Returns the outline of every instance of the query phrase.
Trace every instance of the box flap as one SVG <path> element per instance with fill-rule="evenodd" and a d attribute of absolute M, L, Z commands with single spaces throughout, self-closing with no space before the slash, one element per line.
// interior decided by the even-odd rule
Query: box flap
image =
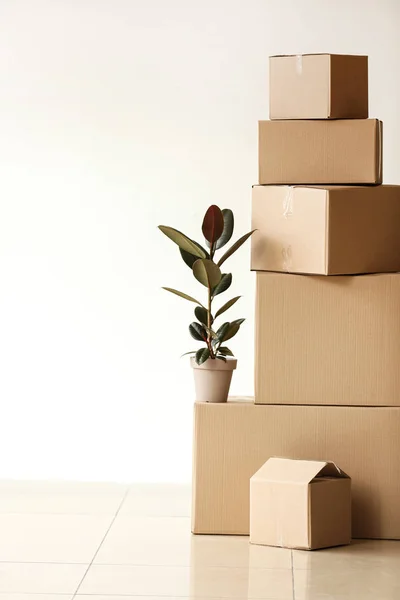
<path fill-rule="evenodd" d="M 361 56 L 365 57 L 368 55 L 351 55 L 345 54 L 329 53 L 325 53 L 321 52 L 323 53 L 310 53 L 296 54 L 272 55 L 268 58 L 283 58 L 288 57 L 307 56 Z"/>
<path fill-rule="evenodd" d="M 317 477 L 347 477 L 334 463 L 325 461 L 319 461 L 297 460 L 273 457 L 266 461 L 262 467 L 250 478 L 254 481 L 261 480 L 267 482 L 282 483 L 308 484 Z"/>

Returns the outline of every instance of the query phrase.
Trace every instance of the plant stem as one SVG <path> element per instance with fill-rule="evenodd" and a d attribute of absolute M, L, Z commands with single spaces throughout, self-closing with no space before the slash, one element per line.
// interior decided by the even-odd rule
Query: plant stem
<path fill-rule="evenodd" d="M 212 300 L 211 289 L 209 286 L 208 291 L 208 303 L 207 320 L 207 324 L 208 330 L 211 330 L 211 316 Z M 210 333 L 208 333 L 207 337 L 207 341 L 208 347 L 210 351 L 210 358 L 214 358 L 214 355 L 212 347 L 212 338 Z"/>

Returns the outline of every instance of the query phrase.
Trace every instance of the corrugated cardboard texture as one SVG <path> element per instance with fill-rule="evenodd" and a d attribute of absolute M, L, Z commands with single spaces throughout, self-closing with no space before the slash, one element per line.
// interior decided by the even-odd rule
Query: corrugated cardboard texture
<path fill-rule="evenodd" d="M 368 408 L 352 407 L 255 405 L 251 402 L 233 403 L 225 404 L 196 404 L 194 408 L 194 443 L 192 528 L 194 533 L 225 534 L 249 534 L 249 478 L 272 456 L 312 460 L 332 460 L 352 478 L 352 537 L 367 538 L 400 539 L 400 463 L 398 459 L 400 451 L 400 408 Z"/>
<path fill-rule="evenodd" d="M 392 406 L 400 406 L 400 274 L 391 274 L 332 277 L 307 276 L 272 273 L 257 273 L 255 333 L 255 402 L 262 404 L 306 404 Z"/>
<path fill-rule="evenodd" d="M 322 484 L 317 480 L 310 484 L 309 489 L 309 511 L 310 525 L 309 530 L 310 534 L 309 547 L 311 549 L 348 544 L 351 540 L 351 479 L 336 479 L 325 479 Z"/>
<path fill-rule="evenodd" d="M 382 182 L 382 123 L 374 119 L 363 119 L 359 120 L 303 120 L 259 121 L 259 184 L 378 184 Z"/>
<path fill-rule="evenodd" d="M 282 483 L 299 484 L 307 485 L 318 476 L 344 477 L 335 466 L 333 473 L 330 469 L 326 469 L 328 465 L 334 466 L 331 462 L 325 461 L 290 459 L 282 457 L 272 457 L 266 461 L 264 465 L 252 476 L 251 481 L 256 481 Z"/>
<path fill-rule="evenodd" d="M 308 502 L 309 498 L 308 485 L 292 485 L 284 484 L 285 490 L 281 484 L 272 481 L 268 486 L 258 481 L 250 484 L 250 542 L 254 544 L 296 548 L 309 548 L 308 515 L 309 511 Z"/>
<path fill-rule="evenodd" d="M 289 459 L 272 457 L 250 478 L 250 542 L 257 544 L 306 549 L 313 549 L 348 544 L 351 539 L 351 480 L 332 463 Z"/>
<path fill-rule="evenodd" d="M 252 199 L 252 229 L 258 229 L 251 239 L 251 269 L 258 271 L 271 271 L 327 275 L 390 272 L 400 271 L 400 186 L 342 186 L 310 187 L 268 186 L 253 186 Z"/>
<path fill-rule="evenodd" d="M 270 57 L 269 65 L 270 119 L 287 119 L 368 118 L 368 56 L 333 55 L 325 54 L 311 54 L 296 56 L 280 56 Z"/>

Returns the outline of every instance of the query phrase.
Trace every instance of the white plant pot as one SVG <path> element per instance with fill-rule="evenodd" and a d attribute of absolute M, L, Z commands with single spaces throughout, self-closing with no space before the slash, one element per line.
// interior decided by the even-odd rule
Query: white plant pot
<path fill-rule="evenodd" d="M 233 372 L 237 365 L 237 359 L 229 357 L 228 356 L 226 362 L 219 359 L 208 359 L 201 365 L 197 365 L 194 356 L 190 359 L 194 374 L 196 401 L 203 402 L 222 403 L 227 401 Z"/>

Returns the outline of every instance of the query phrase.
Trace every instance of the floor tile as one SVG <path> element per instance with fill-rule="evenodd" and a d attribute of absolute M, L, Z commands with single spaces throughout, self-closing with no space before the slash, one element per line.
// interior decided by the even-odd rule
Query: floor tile
<path fill-rule="evenodd" d="M 400 565 L 400 542 L 396 541 L 368 540 L 354 540 L 351 545 L 312 552 L 302 551 L 293 551 L 293 565 L 295 569 L 317 569 L 321 570 L 341 568 L 352 569 L 379 567 L 381 565 L 387 566 L 391 564 Z"/>
<path fill-rule="evenodd" d="M 400 596 L 400 583 L 399 568 L 393 566 L 388 568 L 383 565 L 379 568 L 343 568 L 298 570 L 294 571 L 295 600 L 326 600 L 331 598 L 335 600 L 397 600 Z"/>
<path fill-rule="evenodd" d="M 72 600 L 73 595 L 69 594 L 42 594 L 18 593 L 14 593 L 13 592 L 11 596 L 10 593 L 0 593 L 0 600 Z M 121 598 L 118 599 L 121 600 Z"/>
<path fill-rule="evenodd" d="M 0 562 L 32 562 L 55 563 L 90 563 L 94 556 L 113 518 L 112 516 L 53 515 L 1 514 L 0 519 Z"/>
<path fill-rule="evenodd" d="M 126 485 L 99 483 L 30 482 L 2 481 L 0 485 L 0 513 L 25 513 L 64 514 L 96 514 L 115 515 L 128 489 Z"/>
<path fill-rule="evenodd" d="M 79 590 L 79 594 L 170 596 L 174 597 L 185 596 L 191 596 L 208 598 L 213 597 L 238 598 L 270 598 L 288 600 L 292 598 L 292 572 L 288 569 L 245 569 L 206 567 L 198 567 L 194 568 L 182 567 L 120 566 L 92 565 L 89 570 Z"/>
<path fill-rule="evenodd" d="M 136 517 L 117 516 L 95 560 L 95 564 L 112 564 L 189 566 L 194 564 L 202 566 L 276 568 L 291 568 L 290 550 L 250 545 L 248 536 L 215 536 L 191 535 L 190 518 Z"/>
<path fill-rule="evenodd" d="M 84 575 L 87 568 L 86 565 L 33 564 L 2 563 L 0 566 L 0 591 L 5 596 L 6 600 L 14 600 L 13 593 L 30 594 L 69 594 L 73 595 Z M 40 598 L 40 600 L 53 600 L 52 598 Z M 68 600 L 61 596 L 59 600 Z M 31 600 L 39 600 L 37 596 Z"/>
<path fill-rule="evenodd" d="M 170 596 L 148 596 L 116 595 L 84 595 L 79 594 L 75 596 L 74 600 L 193 600 L 193 596 L 181 596 L 178 598 Z M 224 600 L 224 597 L 202 597 L 196 596 L 194 600 Z M 235 600 L 247 600 L 248 596 L 240 598 L 235 598 Z M 277 600 L 273 598 L 265 598 L 262 600 Z M 27 598 L 27 600 L 36 600 L 36 596 L 33 598 Z M 55 600 L 59 599 L 64 600 L 58 596 Z M 13 598 L 6 600 L 14 600 L 14 596 Z M 287 599 L 292 600 L 292 596 Z M 25 600 L 23 597 L 21 600 Z"/>
<path fill-rule="evenodd" d="M 137 484 L 131 486 L 119 514 L 127 516 L 172 517 L 188 517 L 191 513 L 191 489 L 190 485 L 180 484 Z"/>

